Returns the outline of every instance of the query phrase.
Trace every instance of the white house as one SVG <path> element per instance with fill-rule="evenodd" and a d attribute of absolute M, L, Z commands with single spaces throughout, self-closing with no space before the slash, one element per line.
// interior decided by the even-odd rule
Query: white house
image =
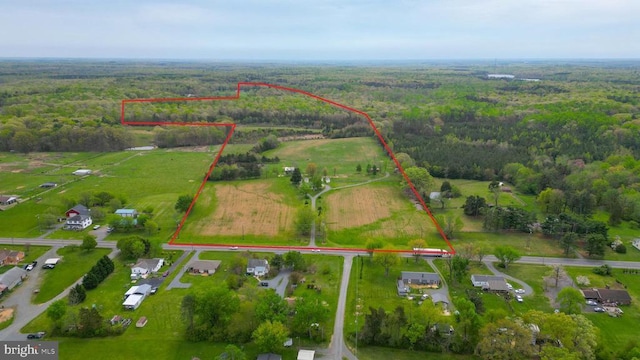
<path fill-rule="evenodd" d="M 139 259 L 137 263 L 132 267 L 131 272 L 131 279 L 137 279 L 141 277 L 147 277 L 149 274 L 158 272 L 164 263 L 164 259 L 160 258 L 156 258 L 152 259 Z"/>
<path fill-rule="evenodd" d="M 13 204 L 17 202 L 17 197 L 13 196 L 0 196 L 0 205 L 8 205 Z"/>
<path fill-rule="evenodd" d="M 133 294 L 129 296 L 128 296 L 122 304 L 125 309 L 130 310 L 134 310 L 138 308 L 141 304 L 144 299 L 144 295 Z"/>
<path fill-rule="evenodd" d="M 251 259 L 248 261 L 247 270 L 247 274 L 249 274 L 257 276 L 262 276 L 266 275 L 269 271 L 269 265 L 267 260 L 263 259 Z"/>
<path fill-rule="evenodd" d="M 81 230 L 85 229 L 91 225 L 92 225 L 92 217 L 85 215 L 75 215 L 67 219 L 63 229 L 72 230 Z"/>
<path fill-rule="evenodd" d="M 124 295 L 124 299 L 125 299 L 130 296 L 134 294 L 135 294 L 138 289 L 138 286 L 133 286 L 127 290 Z"/>
<path fill-rule="evenodd" d="M 88 169 L 79 169 L 75 171 L 74 170 L 73 175 L 82 176 L 88 175 L 92 173 L 92 171 Z"/>
<path fill-rule="evenodd" d="M 145 297 L 150 294 L 152 287 L 151 285 L 147 284 L 137 286 L 133 286 L 126 291 L 124 295 L 124 299 L 126 299 L 131 296 L 135 295 L 139 295 L 143 297 Z"/>

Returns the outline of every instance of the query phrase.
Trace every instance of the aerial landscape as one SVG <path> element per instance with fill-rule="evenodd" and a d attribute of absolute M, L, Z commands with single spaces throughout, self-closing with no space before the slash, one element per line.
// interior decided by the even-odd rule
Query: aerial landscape
<path fill-rule="evenodd" d="M 504 0 L 423 4 L 409 1 L 396 8 L 374 1 L 299 5 L 295 2 L 155 4 L 146 0 L 131 6 L 123 17 L 104 2 L 10 5 L 13 16 L 1 15 L 4 31 L 27 21 L 34 28 L 0 40 L 0 348 L 1 358 L 249 360 L 368 359 L 640 359 L 640 47 L 633 39 L 639 28 L 629 15 L 640 6 L 625 0 L 605 6 L 593 0 L 574 10 L 572 1 L 543 4 L 525 0 L 529 13 L 518 22 L 504 16 L 517 8 Z M 360 18 L 349 24 L 337 21 L 356 14 L 388 24 L 373 29 Z M 242 20 L 245 25 L 228 35 L 229 19 Z M 568 15 L 566 24 L 554 23 L 555 14 Z M 494 47 L 496 38 L 515 46 Z M 120 25 L 111 34 L 104 31 L 117 21 Z M 548 25 L 532 36 L 541 21 Z M 66 36 L 84 26 L 76 38 Z"/>

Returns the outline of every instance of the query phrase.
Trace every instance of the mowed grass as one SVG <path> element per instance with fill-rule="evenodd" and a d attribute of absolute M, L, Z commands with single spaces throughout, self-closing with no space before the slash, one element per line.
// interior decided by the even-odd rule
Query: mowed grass
<path fill-rule="evenodd" d="M 637 341 L 638 337 L 638 324 L 640 321 L 640 274 L 627 274 L 623 273 L 623 269 L 612 269 L 612 276 L 603 276 L 594 274 L 590 268 L 578 267 L 565 267 L 565 269 L 575 282 L 578 275 L 587 276 L 591 283 L 587 288 L 601 288 L 609 285 L 611 288 L 618 289 L 626 288 L 632 298 L 632 303 L 628 306 L 620 306 L 624 313 L 621 317 L 616 318 L 608 316 L 606 313 L 588 313 L 584 314 L 600 329 L 600 342 L 607 345 L 608 348 L 615 350 L 623 347 L 632 341 Z"/>
<path fill-rule="evenodd" d="M 61 256 L 61 260 L 54 269 L 42 270 L 43 272 L 39 286 L 40 292 L 34 297 L 33 302 L 39 304 L 50 300 L 83 276 L 91 269 L 101 257 L 110 253 L 110 249 L 97 248 L 88 252 L 68 247 L 65 247 L 58 250 L 57 255 Z"/>
<path fill-rule="evenodd" d="M 415 351 L 391 348 L 377 347 L 365 347 L 359 346 L 356 356 L 359 360 L 376 360 L 383 359 L 406 360 L 422 360 L 426 359 L 435 360 L 452 360 L 475 359 L 476 357 L 472 355 L 464 355 Z M 352 352 L 355 352 L 352 345 Z"/>
<path fill-rule="evenodd" d="M 356 138 L 307 140 L 284 142 L 276 149 L 265 152 L 264 156 L 271 157 L 278 156 L 281 160 L 279 164 L 271 165 L 280 167 L 289 166 L 299 167 L 304 176 L 308 163 L 316 163 L 318 174 L 322 175 L 323 169 L 327 168 L 327 175 L 331 177 L 331 186 L 363 181 L 369 178 L 366 172 L 367 164 L 377 164 L 381 169 L 381 173 L 392 172 L 394 167 L 390 159 L 383 154 L 382 148 L 374 137 L 360 137 Z M 360 175 L 356 170 L 358 163 L 362 168 Z"/>

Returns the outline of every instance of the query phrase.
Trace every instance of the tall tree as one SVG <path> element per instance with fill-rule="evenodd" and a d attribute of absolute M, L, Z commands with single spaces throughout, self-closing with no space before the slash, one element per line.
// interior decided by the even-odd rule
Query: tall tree
<path fill-rule="evenodd" d="M 96 237 L 92 235 L 88 234 L 83 237 L 82 245 L 81 243 L 81 248 L 86 251 L 90 251 L 96 248 L 97 244 Z"/>
<path fill-rule="evenodd" d="M 175 210 L 183 213 L 187 212 L 193 201 L 193 196 L 191 195 L 180 195 L 175 205 Z"/>
<path fill-rule="evenodd" d="M 390 268 L 398 264 L 400 259 L 397 253 L 393 252 L 385 252 L 387 251 L 378 253 L 374 257 L 374 262 L 384 267 L 385 271 L 385 276 L 388 276 Z"/>
<path fill-rule="evenodd" d="M 282 323 L 286 322 L 289 309 L 286 301 L 272 289 L 269 289 L 261 294 L 256 305 L 255 311 L 257 319 L 262 322 L 267 320 L 276 321 Z"/>
<path fill-rule="evenodd" d="M 560 311 L 561 311 L 567 314 L 580 314 L 582 311 L 582 304 L 584 301 L 584 297 L 580 291 L 572 287 L 564 287 L 558 294 L 556 300 L 560 305 Z"/>
<path fill-rule="evenodd" d="M 304 206 L 298 210 L 295 221 L 295 225 L 296 233 L 300 236 L 306 236 L 310 235 L 313 224 L 316 218 L 316 214 L 314 210 L 309 206 Z"/>
<path fill-rule="evenodd" d="M 60 322 L 65 315 L 67 311 L 67 303 L 62 299 L 56 301 L 51 304 L 47 310 L 47 316 L 53 321 L 55 328 L 60 328 L 61 324 Z"/>
<path fill-rule="evenodd" d="M 69 293 L 68 300 L 70 305 L 74 305 L 82 303 L 86 298 L 86 291 L 84 287 L 80 284 L 76 284 L 75 286 L 71 288 Z"/>
<path fill-rule="evenodd" d="M 317 172 L 317 165 L 314 163 L 308 163 L 306 169 L 306 175 L 310 178 L 316 177 L 315 176 Z"/>
<path fill-rule="evenodd" d="M 569 254 L 575 247 L 576 242 L 578 238 L 577 234 L 573 232 L 566 232 L 562 237 L 560 241 L 560 245 L 561 247 L 564 251 L 565 256 L 568 256 Z"/>
<path fill-rule="evenodd" d="M 232 344 L 228 344 L 225 348 L 224 352 L 217 357 L 216 360 L 246 360 L 246 355 L 243 350 Z"/>
<path fill-rule="evenodd" d="M 464 226 L 464 224 L 459 216 L 452 215 L 451 213 L 447 215 L 440 215 L 436 216 L 436 219 L 441 226 L 444 233 L 447 238 L 452 239 L 454 238 L 456 232 L 460 231 Z"/>
<path fill-rule="evenodd" d="M 510 263 L 517 261 L 520 257 L 519 253 L 514 248 L 507 246 L 499 246 L 494 249 L 494 254 L 499 260 L 502 267 L 506 269 Z"/>
<path fill-rule="evenodd" d="M 365 247 L 367 250 L 371 259 L 373 258 L 375 250 L 380 249 L 384 246 L 383 242 L 380 240 L 368 239 L 366 242 Z"/>
<path fill-rule="evenodd" d="M 486 207 L 486 202 L 485 198 L 476 195 L 472 195 L 467 197 L 464 205 L 463 206 L 464 210 L 464 214 L 470 216 L 477 216 L 481 215 L 484 211 Z"/>
<path fill-rule="evenodd" d="M 589 256 L 596 256 L 600 257 L 604 256 L 606 247 L 607 240 L 603 235 L 599 234 L 591 234 L 587 236 L 586 243 L 586 249 Z"/>
<path fill-rule="evenodd" d="M 405 173 L 419 194 L 428 194 L 434 184 L 433 178 L 425 168 L 413 166 L 405 169 Z"/>
<path fill-rule="evenodd" d="M 253 336 L 254 341 L 260 351 L 271 353 L 278 353 L 283 349 L 283 345 L 289 335 L 289 331 L 281 322 L 266 320 L 254 331 Z"/>
<path fill-rule="evenodd" d="M 476 347 L 475 352 L 481 359 L 494 360 L 509 360 L 532 359 L 534 349 L 531 345 L 532 331 L 520 323 L 509 319 L 500 319 L 495 322 L 486 324 L 480 331 L 480 340 Z"/>
<path fill-rule="evenodd" d="M 291 183 L 296 186 L 299 186 L 302 180 L 302 175 L 299 168 L 295 167 L 293 171 L 290 180 Z"/>
<path fill-rule="evenodd" d="M 495 181 L 492 181 L 488 186 L 489 192 L 493 195 L 494 201 L 494 206 L 498 208 L 498 204 L 500 196 L 502 190 L 499 182 Z"/>

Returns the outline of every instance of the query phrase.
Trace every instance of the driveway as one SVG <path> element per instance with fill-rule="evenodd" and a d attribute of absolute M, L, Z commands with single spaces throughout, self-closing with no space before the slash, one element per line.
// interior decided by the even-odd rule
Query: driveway
<path fill-rule="evenodd" d="M 530 286 L 524 282 L 509 275 L 503 273 L 497 270 L 494 265 L 493 262 L 484 260 L 483 262 L 487 268 L 495 274 L 495 275 L 502 276 L 506 279 L 510 280 L 511 284 L 516 283 L 520 286 L 519 287 L 525 290 L 525 294 L 523 295 L 533 295 L 534 292 L 531 286 Z M 514 289 L 518 287 L 514 285 Z"/>
<path fill-rule="evenodd" d="M 274 289 L 278 295 L 284 298 L 285 294 L 286 288 L 289 282 L 289 276 L 291 273 L 291 269 L 282 269 L 277 276 L 272 279 L 266 280 L 261 280 L 261 282 L 266 282 L 269 284 L 268 288 Z"/>
<path fill-rule="evenodd" d="M 185 264 L 182 268 L 178 270 L 179 272 L 168 285 L 166 289 L 167 290 L 174 288 L 189 288 L 191 285 L 191 283 L 182 283 L 180 280 L 186 271 L 189 264 Z M 181 263 L 192 251 L 184 251 L 182 255 L 172 264 L 168 270 L 171 273 L 175 273 L 176 269 Z M 196 260 L 199 258 L 199 254 L 202 250 L 196 250 L 194 255 L 192 259 Z"/>

